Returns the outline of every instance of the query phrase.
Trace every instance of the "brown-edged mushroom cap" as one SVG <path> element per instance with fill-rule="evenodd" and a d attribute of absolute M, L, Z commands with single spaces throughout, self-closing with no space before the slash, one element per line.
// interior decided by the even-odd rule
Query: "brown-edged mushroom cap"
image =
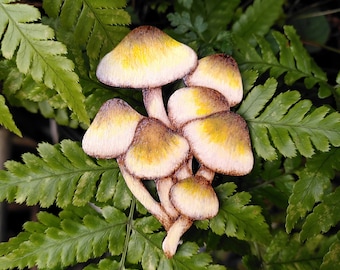
<path fill-rule="evenodd" d="M 120 99 L 112 99 L 107 101 L 102 105 L 90 126 L 83 137 L 82 144 L 83 149 L 88 155 L 99 158 L 114 158 L 120 155 L 126 151 L 131 143 L 132 142 L 137 125 L 143 117 L 126 103 L 126 102 Z"/>
<path fill-rule="evenodd" d="M 203 87 L 187 87 L 176 90 L 170 97 L 168 103 L 168 113 L 170 120 L 175 127 L 180 127 L 187 122 L 194 119 L 205 117 L 212 114 L 217 112 L 229 110 L 229 106 L 228 102 L 224 96 L 219 92 L 215 90 L 209 88 Z"/>
<path fill-rule="evenodd" d="M 124 162 L 128 171 L 132 174 L 140 178 L 152 179 L 165 177 L 170 175 L 187 159 L 189 151 L 189 146 L 186 139 L 167 127 L 160 121 L 154 118 L 145 118 L 138 123 L 133 141 L 125 155 Z"/>
<path fill-rule="evenodd" d="M 237 176 L 245 175 L 250 172 L 253 166 L 253 155 L 251 147 L 249 134 L 246 122 L 243 118 L 235 113 L 228 111 L 229 112 L 224 111 L 201 119 L 193 120 L 183 127 L 183 134 L 188 140 L 192 151 L 200 163 L 212 170 L 220 173 Z"/>
<path fill-rule="evenodd" d="M 170 198 L 172 203 L 177 210 L 182 214 L 188 217 L 193 220 L 201 220 L 208 219 L 214 217 L 218 213 L 219 205 L 218 199 L 215 192 L 211 186 L 209 181 L 205 180 L 204 178 L 195 176 L 187 178 L 178 182 L 171 188 L 170 193 Z"/>
<path fill-rule="evenodd" d="M 155 88 L 169 83 L 178 79 L 182 78 L 197 66 L 197 55 L 190 47 L 177 41 L 157 28 L 150 26 L 141 26 L 131 31 L 118 45 L 101 60 L 97 68 L 96 74 L 98 79 L 107 85 L 119 87 L 142 88 Z"/>
<path fill-rule="evenodd" d="M 222 93 L 226 97 L 229 102 L 230 106 L 234 106 L 239 103 L 242 99 L 243 95 L 243 91 L 242 80 L 238 66 L 235 60 L 231 56 L 223 54 L 214 54 L 200 59 L 197 67 L 192 73 L 187 75 L 184 80 L 187 86 L 200 86 L 212 88 Z"/>

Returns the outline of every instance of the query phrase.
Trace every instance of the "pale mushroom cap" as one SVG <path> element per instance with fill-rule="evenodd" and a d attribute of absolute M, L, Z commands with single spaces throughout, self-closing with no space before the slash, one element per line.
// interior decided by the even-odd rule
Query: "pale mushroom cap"
<path fill-rule="evenodd" d="M 168 114 L 171 121 L 174 126 L 178 128 L 187 122 L 194 119 L 199 118 L 205 117 L 212 114 L 217 112 L 229 110 L 229 105 L 227 100 L 222 94 L 215 90 L 209 88 L 201 87 L 187 87 L 176 90 L 170 97 L 168 103 Z"/>
<path fill-rule="evenodd" d="M 114 158 L 120 155 L 126 151 L 131 143 L 138 123 L 142 118 L 144 117 L 130 107 L 126 102 L 120 99 L 112 99 L 105 102 L 101 107 L 84 136 L 82 142 L 82 148 L 88 155 L 99 158 Z"/>
<path fill-rule="evenodd" d="M 107 85 L 119 87 L 144 88 L 152 88 L 164 85 L 183 77 L 191 71 L 197 66 L 197 55 L 190 47 L 175 40 L 157 28 L 150 26 L 141 26 L 133 30 L 110 52 L 101 60 L 97 68 L 96 74 L 98 79 Z"/>
<path fill-rule="evenodd" d="M 215 89 L 223 94 L 229 102 L 230 106 L 234 106 L 242 100 L 243 94 L 242 78 L 236 62 L 231 56 L 223 54 L 214 54 L 200 59 L 197 68 L 190 74 L 185 77 L 185 81 L 186 85 L 191 86 L 201 86 Z"/>
<path fill-rule="evenodd" d="M 253 166 L 254 161 L 250 141 L 248 129 L 246 123 L 243 118 L 235 113 L 229 111 L 214 114 L 205 118 L 191 121 L 183 127 L 183 134 L 188 140 L 195 157 L 203 164 L 210 169 L 217 172 L 230 175 L 239 176 L 244 175 L 250 172 Z"/>
<path fill-rule="evenodd" d="M 163 123 L 156 119 L 152 118 L 145 118 L 138 124 L 134 139 L 125 156 L 124 162 L 128 171 L 132 174 L 140 178 L 152 179 L 165 177 L 170 175 L 188 158 L 189 146 L 185 138 L 181 136 L 165 126 Z"/>
<path fill-rule="evenodd" d="M 194 220 L 201 220 L 208 219 L 214 217 L 218 213 L 219 205 L 218 199 L 213 189 L 209 183 L 202 178 L 198 177 L 190 177 L 176 183 L 170 190 L 170 197 L 171 201 L 176 209 L 182 214 Z"/>

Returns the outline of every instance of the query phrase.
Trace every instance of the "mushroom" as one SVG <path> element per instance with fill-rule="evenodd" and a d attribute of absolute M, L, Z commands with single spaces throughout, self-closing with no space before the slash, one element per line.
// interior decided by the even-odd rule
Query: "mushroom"
<path fill-rule="evenodd" d="M 172 222 L 168 215 L 157 201 L 152 197 L 139 178 L 131 175 L 126 169 L 123 159 L 125 158 L 125 154 L 135 139 L 135 134 L 140 122 L 143 120 L 147 119 L 131 108 L 125 101 L 118 99 L 111 99 L 103 104 L 84 136 L 82 142 L 82 149 L 89 155 L 98 158 L 116 158 L 121 172 L 128 187 L 132 193 L 145 207 L 152 214 L 162 223 L 165 228 L 169 228 Z M 185 143 L 185 147 L 188 148 L 187 141 L 183 138 L 182 139 Z"/>
<path fill-rule="evenodd" d="M 197 55 L 190 47 L 175 40 L 157 28 L 150 26 L 141 26 L 131 31 L 113 50 L 103 57 L 97 68 L 96 74 L 99 81 L 111 86 L 135 88 L 142 88 L 144 102 L 148 115 L 158 119 L 168 126 L 171 126 L 165 110 L 162 97 L 161 86 L 182 78 L 197 66 Z"/>
<path fill-rule="evenodd" d="M 175 253 L 181 236 L 190 228 L 194 220 L 201 220 L 213 218 L 218 213 L 219 205 L 218 199 L 211 185 L 211 181 L 199 176 L 195 175 L 180 181 L 173 185 L 170 191 L 170 198 L 173 205 L 181 215 L 179 217 L 172 225 L 168 231 L 162 245 L 163 251 L 168 258 L 172 257 Z"/>
<path fill-rule="evenodd" d="M 191 73 L 187 75 L 184 79 L 187 86 L 201 86 L 205 87 L 212 88 L 222 93 L 227 99 L 231 107 L 232 107 L 239 103 L 242 99 L 243 95 L 243 91 L 242 80 L 238 66 L 235 60 L 231 56 L 223 54 L 215 54 L 200 59 L 197 68 Z"/>
<path fill-rule="evenodd" d="M 83 151 L 89 155 L 98 158 L 110 159 L 119 156 L 127 150 L 133 139 L 136 128 L 138 124 L 144 117 L 137 112 L 124 101 L 116 98 L 107 101 L 103 104 L 89 127 L 83 137 L 82 144 Z"/>
<path fill-rule="evenodd" d="M 189 146 L 187 140 L 166 126 L 160 121 L 154 118 L 143 118 L 138 124 L 133 140 L 124 157 L 124 162 L 128 171 L 133 175 L 140 178 L 153 179 L 166 177 L 174 173 L 187 158 L 189 151 Z"/>
<path fill-rule="evenodd" d="M 203 87 L 198 87 L 187 87 L 179 89 L 172 94 L 169 99 L 167 105 L 169 117 L 172 123 L 175 127 L 179 128 L 191 120 L 199 118 L 205 117 L 212 114 L 217 112 L 230 110 L 229 103 L 223 95 L 217 91 L 209 88 Z"/>
<path fill-rule="evenodd" d="M 151 179 L 156 179 L 156 185 L 160 201 L 165 210 L 171 218 L 178 218 L 178 213 L 169 201 L 169 191 L 173 183 L 171 175 L 188 159 L 189 147 L 187 140 L 163 124 L 160 120 L 153 118 L 146 118 L 140 121 L 136 129 L 135 136 L 124 157 L 124 163 L 128 172 L 138 178 Z"/>
<path fill-rule="evenodd" d="M 246 122 L 242 117 L 237 114 L 230 111 L 222 111 L 203 118 L 192 120 L 183 127 L 183 135 L 188 139 L 191 150 L 200 163 L 211 170 L 224 174 L 236 176 L 241 176 L 250 172 L 253 166 L 254 159 L 251 147 L 249 134 Z"/>

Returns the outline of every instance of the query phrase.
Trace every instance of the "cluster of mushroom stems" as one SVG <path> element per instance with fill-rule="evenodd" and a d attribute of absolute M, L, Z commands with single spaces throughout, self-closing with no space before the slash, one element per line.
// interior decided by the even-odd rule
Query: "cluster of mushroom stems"
<path fill-rule="evenodd" d="M 229 109 L 241 101 L 243 96 L 242 79 L 237 65 L 233 57 L 223 54 L 214 54 L 198 60 L 196 53 L 189 47 L 175 40 L 157 28 L 150 26 L 141 26 L 133 30 L 110 52 L 99 62 L 96 74 L 99 81 L 110 86 L 127 88 L 142 89 L 143 100 L 148 116 L 141 115 L 123 100 L 117 98 L 106 101 L 99 110 L 83 138 L 82 147 L 88 155 L 103 159 L 116 159 L 123 177 L 130 191 L 148 211 L 158 219 L 167 232 L 162 247 L 166 256 L 170 259 L 175 253 L 181 237 L 191 226 L 195 220 L 210 219 L 218 213 L 219 203 L 217 196 L 211 184 L 216 173 L 239 176 L 249 173 L 253 166 L 253 157 L 247 125 L 243 118 Z M 183 80 L 185 87 L 176 90 L 169 98 L 165 108 L 162 93 L 162 86 L 178 80 Z M 142 182 L 146 180 L 153 180 L 156 184 L 158 199 L 153 197 Z M 194 158 L 200 166 L 194 173 L 192 164 Z"/>

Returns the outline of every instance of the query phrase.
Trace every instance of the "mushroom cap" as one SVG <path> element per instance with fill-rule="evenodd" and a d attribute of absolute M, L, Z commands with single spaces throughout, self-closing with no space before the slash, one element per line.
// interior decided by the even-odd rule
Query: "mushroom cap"
<path fill-rule="evenodd" d="M 242 100 L 243 94 L 242 78 L 236 62 L 231 56 L 223 54 L 215 54 L 203 58 L 199 60 L 197 68 L 191 73 L 186 76 L 184 80 L 187 86 L 201 86 L 205 87 L 212 88 L 220 92 L 225 96 L 229 103 L 231 107 L 236 105 Z"/>
<path fill-rule="evenodd" d="M 190 47 L 175 40 L 157 28 L 150 26 L 141 26 L 133 30 L 110 52 L 103 57 L 97 68 L 96 74 L 99 81 L 111 86 L 137 88 L 155 88 L 169 83 L 183 77 L 191 71 L 197 66 L 197 55 Z"/>
<path fill-rule="evenodd" d="M 229 105 L 227 100 L 222 94 L 215 90 L 209 88 L 196 86 L 198 87 L 188 87 L 179 89 L 174 92 L 170 97 L 168 101 L 168 114 L 170 119 L 172 123 L 176 128 L 180 127 L 187 122 L 194 119 L 199 118 L 205 117 L 212 114 L 217 112 L 229 110 Z"/>
<path fill-rule="evenodd" d="M 82 141 L 82 149 L 89 155 L 98 158 L 114 158 L 120 155 L 126 151 L 131 143 L 138 123 L 143 117 L 126 103 L 126 102 L 120 99 L 112 99 L 107 101 L 102 105 L 90 126 L 84 135 Z"/>
<path fill-rule="evenodd" d="M 254 160 L 247 125 L 244 119 L 240 116 L 230 111 L 224 111 L 201 119 L 193 120 L 183 127 L 183 134 L 189 142 L 192 151 L 199 162 L 214 171 L 228 175 L 239 176 L 249 173 L 252 169 Z"/>
<path fill-rule="evenodd" d="M 201 220 L 208 219 L 214 217 L 218 213 L 219 205 L 218 199 L 214 190 L 209 183 L 204 178 L 195 176 L 187 178 L 178 182 L 171 188 L 170 193 L 170 198 L 172 203 L 177 210 L 182 214 L 194 220 Z"/>
<path fill-rule="evenodd" d="M 127 169 L 131 174 L 139 178 L 152 179 L 165 177 L 170 175 L 188 158 L 189 146 L 186 139 L 167 127 L 160 121 L 154 118 L 145 118 L 138 123 L 133 141 L 125 155 L 124 162 Z"/>

